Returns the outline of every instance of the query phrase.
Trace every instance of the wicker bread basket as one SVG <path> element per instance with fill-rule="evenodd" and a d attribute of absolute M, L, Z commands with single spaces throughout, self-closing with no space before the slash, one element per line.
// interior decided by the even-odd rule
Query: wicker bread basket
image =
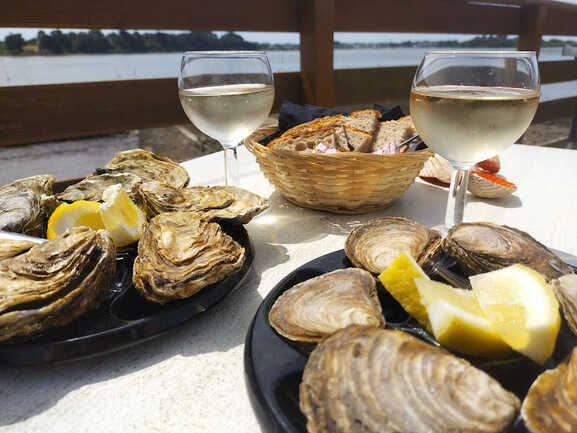
<path fill-rule="evenodd" d="M 258 141 L 277 131 L 277 126 L 268 126 L 259 129 L 245 140 L 245 146 L 256 158 L 264 175 L 289 201 L 303 207 L 343 214 L 357 214 L 366 213 L 387 207 L 405 191 L 414 181 L 424 164 L 433 153 L 430 149 L 400 154 L 382 155 L 353 152 L 330 154 L 319 154 L 296 152 L 271 148 L 261 145 Z"/>

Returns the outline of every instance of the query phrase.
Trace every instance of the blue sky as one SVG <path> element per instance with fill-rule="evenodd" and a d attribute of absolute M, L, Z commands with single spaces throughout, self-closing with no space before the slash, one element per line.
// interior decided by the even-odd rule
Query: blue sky
<path fill-rule="evenodd" d="M 409 40 L 413 41 L 422 40 L 445 40 L 450 39 L 465 40 L 475 36 L 468 34 L 438 34 L 416 33 L 347 33 L 337 32 L 335 35 L 335 41 L 351 43 L 360 42 L 399 42 Z M 298 43 L 299 39 L 298 33 L 255 32 L 238 32 L 246 40 L 256 42 L 285 43 Z M 21 33 L 26 40 L 35 37 L 39 29 L 0 28 L 0 39 L 11 33 Z M 577 37 L 561 37 L 563 39 L 568 39 L 577 40 Z M 77 29 L 61 29 L 64 31 L 80 31 Z M 139 30 L 143 32 L 151 32 L 155 30 Z M 53 29 L 42 29 L 48 32 Z M 112 30 L 102 30 L 106 33 Z M 225 32 L 215 32 L 220 35 Z"/>

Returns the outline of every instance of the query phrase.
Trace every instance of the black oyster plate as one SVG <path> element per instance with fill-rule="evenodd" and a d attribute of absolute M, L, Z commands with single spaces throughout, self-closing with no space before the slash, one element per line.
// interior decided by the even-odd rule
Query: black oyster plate
<path fill-rule="evenodd" d="M 262 302 L 251 324 L 247 334 L 244 355 L 245 377 L 251 403 L 264 432 L 287 433 L 306 433 L 306 420 L 299 408 L 299 386 L 310 349 L 293 343 L 277 334 L 269 325 L 267 318 L 272 305 L 281 294 L 296 284 L 306 280 L 331 271 L 352 266 L 343 249 L 325 255 L 309 262 L 293 271 L 277 284 Z M 547 368 L 553 367 L 563 359 L 577 343 L 577 337 L 572 334 L 564 322 L 557 341 L 555 353 L 544 368 L 521 356 L 506 360 L 494 361 L 464 356 L 466 359 L 495 378 L 507 389 L 513 392 L 522 400 L 536 377 Z M 379 296 L 388 329 L 398 329 L 409 333 L 435 346 L 439 346 L 432 336 L 407 314 L 401 306 L 380 285 Z M 519 417 L 509 433 L 529 433 Z M 453 268 L 452 270 L 458 273 L 459 269 Z"/>
<path fill-rule="evenodd" d="M 215 305 L 243 283 L 251 269 L 254 258 L 254 251 L 247 232 L 242 225 L 219 222 L 223 230 L 245 248 L 246 254 L 245 262 L 240 271 L 215 284 L 208 286 L 189 298 L 162 305 L 151 303 L 140 297 L 132 284 L 132 265 L 137 253 L 135 249 L 119 253 L 117 259 L 117 270 L 112 287 L 107 300 L 100 308 L 84 315 L 65 326 L 49 330 L 35 338 L 19 338 L 0 344 L 0 362 L 16 365 L 33 365 L 63 361 L 75 360 L 116 351 L 152 339 L 206 311 Z"/>

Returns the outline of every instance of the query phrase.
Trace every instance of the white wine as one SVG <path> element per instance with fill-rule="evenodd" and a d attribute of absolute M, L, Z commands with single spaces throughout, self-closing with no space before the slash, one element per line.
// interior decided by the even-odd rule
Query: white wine
<path fill-rule="evenodd" d="M 225 147 L 236 146 L 242 140 L 260 127 L 270 112 L 274 98 L 274 89 L 273 85 L 257 84 L 234 84 L 179 90 L 179 97 L 184 110 L 191 121 L 195 126 L 207 135 L 217 140 Z"/>
<path fill-rule="evenodd" d="M 411 91 L 410 106 L 411 115 L 416 128 L 424 142 L 436 152 L 450 161 L 464 167 L 493 156 L 513 144 L 527 129 L 533 118 L 539 104 L 539 91 L 517 88 L 445 85 L 447 86 L 417 87 Z"/>

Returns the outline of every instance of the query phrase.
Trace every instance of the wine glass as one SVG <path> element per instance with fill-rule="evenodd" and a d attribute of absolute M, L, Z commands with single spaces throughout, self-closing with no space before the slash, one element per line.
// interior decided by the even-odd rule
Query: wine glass
<path fill-rule="evenodd" d="M 410 110 L 415 127 L 427 146 L 448 160 L 455 169 L 452 176 L 445 219 L 444 232 L 462 221 L 470 169 L 477 163 L 493 156 L 513 144 L 527 129 L 533 118 L 539 104 L 540 88 L 538 66 L 535 51 L 432 51 L 426 53 L 415 74 L 410 97 Z"/>
<path fill-rule="evenodd" d="M 179 96 L 183 109 L 190 120 L 199 130 L 218 141 L 224 149 L 225 163 L 225 185 L 240 185 L 237 152 L 238 145 L 261 125 L 269 115 L 274 99 L 274 79 L 266 53 L 261 51 L 190 51 L 182 55 L 178 79 Z"/>

